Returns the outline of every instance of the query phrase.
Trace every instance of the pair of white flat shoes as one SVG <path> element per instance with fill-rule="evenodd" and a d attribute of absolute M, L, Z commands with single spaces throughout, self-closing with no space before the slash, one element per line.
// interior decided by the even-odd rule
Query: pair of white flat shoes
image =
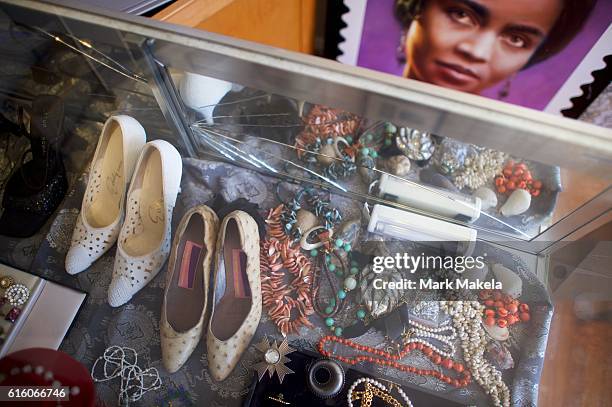
<path fill-rule="evenodd" d="M 182 171 L 182 161 L 179 153 L 168 141 L 156 140 L 146 143 L 145 130 L 139 122 L 130 116 L 118 115 L 111 117 L 106 121 L 93 158 L 89 177 L 80 212 L 73 233 L 71 245 L 65 261 L 66 271 L 70 274 L 77 274 L 87 269 L 117 242 L 117 249 L 112 278 L 108 292 L 108 302 L 112 307 L 122 306 L 155 277 L 165 263 L 170 251 L 172 213 L 180 187 Z"/>

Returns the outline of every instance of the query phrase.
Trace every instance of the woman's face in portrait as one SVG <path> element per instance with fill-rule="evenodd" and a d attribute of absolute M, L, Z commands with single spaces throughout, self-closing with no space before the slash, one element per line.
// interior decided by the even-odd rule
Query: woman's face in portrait
<path fill-rule="evenodd" d="M 471 93 L 478 93 L 509 77 L 523 67 L 529 60 L 555 23 L 561 10 L 563 0 L 427 0 L 421 13 L 411 22 L 405 46 L 407 64 L 404 76 L 426 82 Z"/>

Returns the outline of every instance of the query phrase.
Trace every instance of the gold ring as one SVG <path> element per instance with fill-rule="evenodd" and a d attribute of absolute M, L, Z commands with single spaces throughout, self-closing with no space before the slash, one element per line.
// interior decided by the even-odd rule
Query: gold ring
<path fill-rule="evenodd" d="M 7 289 L 15 283 L 15 281 L 13 277 L 11 276 L 3 276 L 1 277 L 0 278 L 0 288 L 5 289 Z"/>

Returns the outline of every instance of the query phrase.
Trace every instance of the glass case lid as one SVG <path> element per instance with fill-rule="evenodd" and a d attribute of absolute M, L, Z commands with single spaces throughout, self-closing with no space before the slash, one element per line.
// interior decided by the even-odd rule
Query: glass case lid
<path fill-rule="evenodd" d="M 70 35 L 93 46 L 82 51 L 89 55 L 111 40 L 129 51 L 125 56 L 137 77 L 144 77 L 187 156 L 213 155 L 261 171 L 326 188 L 375 204 L 390 206 L 474 228 L 486 239 L 555 242 L 611 208 L 612 131 L 604 128 L 430 85 L 303 55 L 140 18 L 93 10 L 84 11 L 70 2 L 61 7 L 49 3 L 5 1 L 28 8 L 28 23 L 43 32 Z M 52 31 L 44 13 L 59 15 Z M 113 68 L 87 58 L 103 73 Z M 9 6 L 11 18 L 19 19 L 23 12 Z"/>

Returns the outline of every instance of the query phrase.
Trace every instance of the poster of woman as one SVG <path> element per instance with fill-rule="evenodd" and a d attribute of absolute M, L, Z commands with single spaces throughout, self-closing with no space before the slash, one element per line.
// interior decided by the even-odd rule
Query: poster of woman
<path fill-rule="evenodd" d="M 351 10 L 343 17 L 348 27 L 340 32 L 346 40 L 339 48 L 345 53 L 338 58 L 340 61 L 429 83 L 540 110 L 554 112 L 571 105 L 570 98 L 581 94 L 580 85 L 591 82 L 590 72 L 604 67 L 603 57 L 612 53 L 612 1 L 606 0 L 372 0 L 346 0 L 345 5 Z"/>

